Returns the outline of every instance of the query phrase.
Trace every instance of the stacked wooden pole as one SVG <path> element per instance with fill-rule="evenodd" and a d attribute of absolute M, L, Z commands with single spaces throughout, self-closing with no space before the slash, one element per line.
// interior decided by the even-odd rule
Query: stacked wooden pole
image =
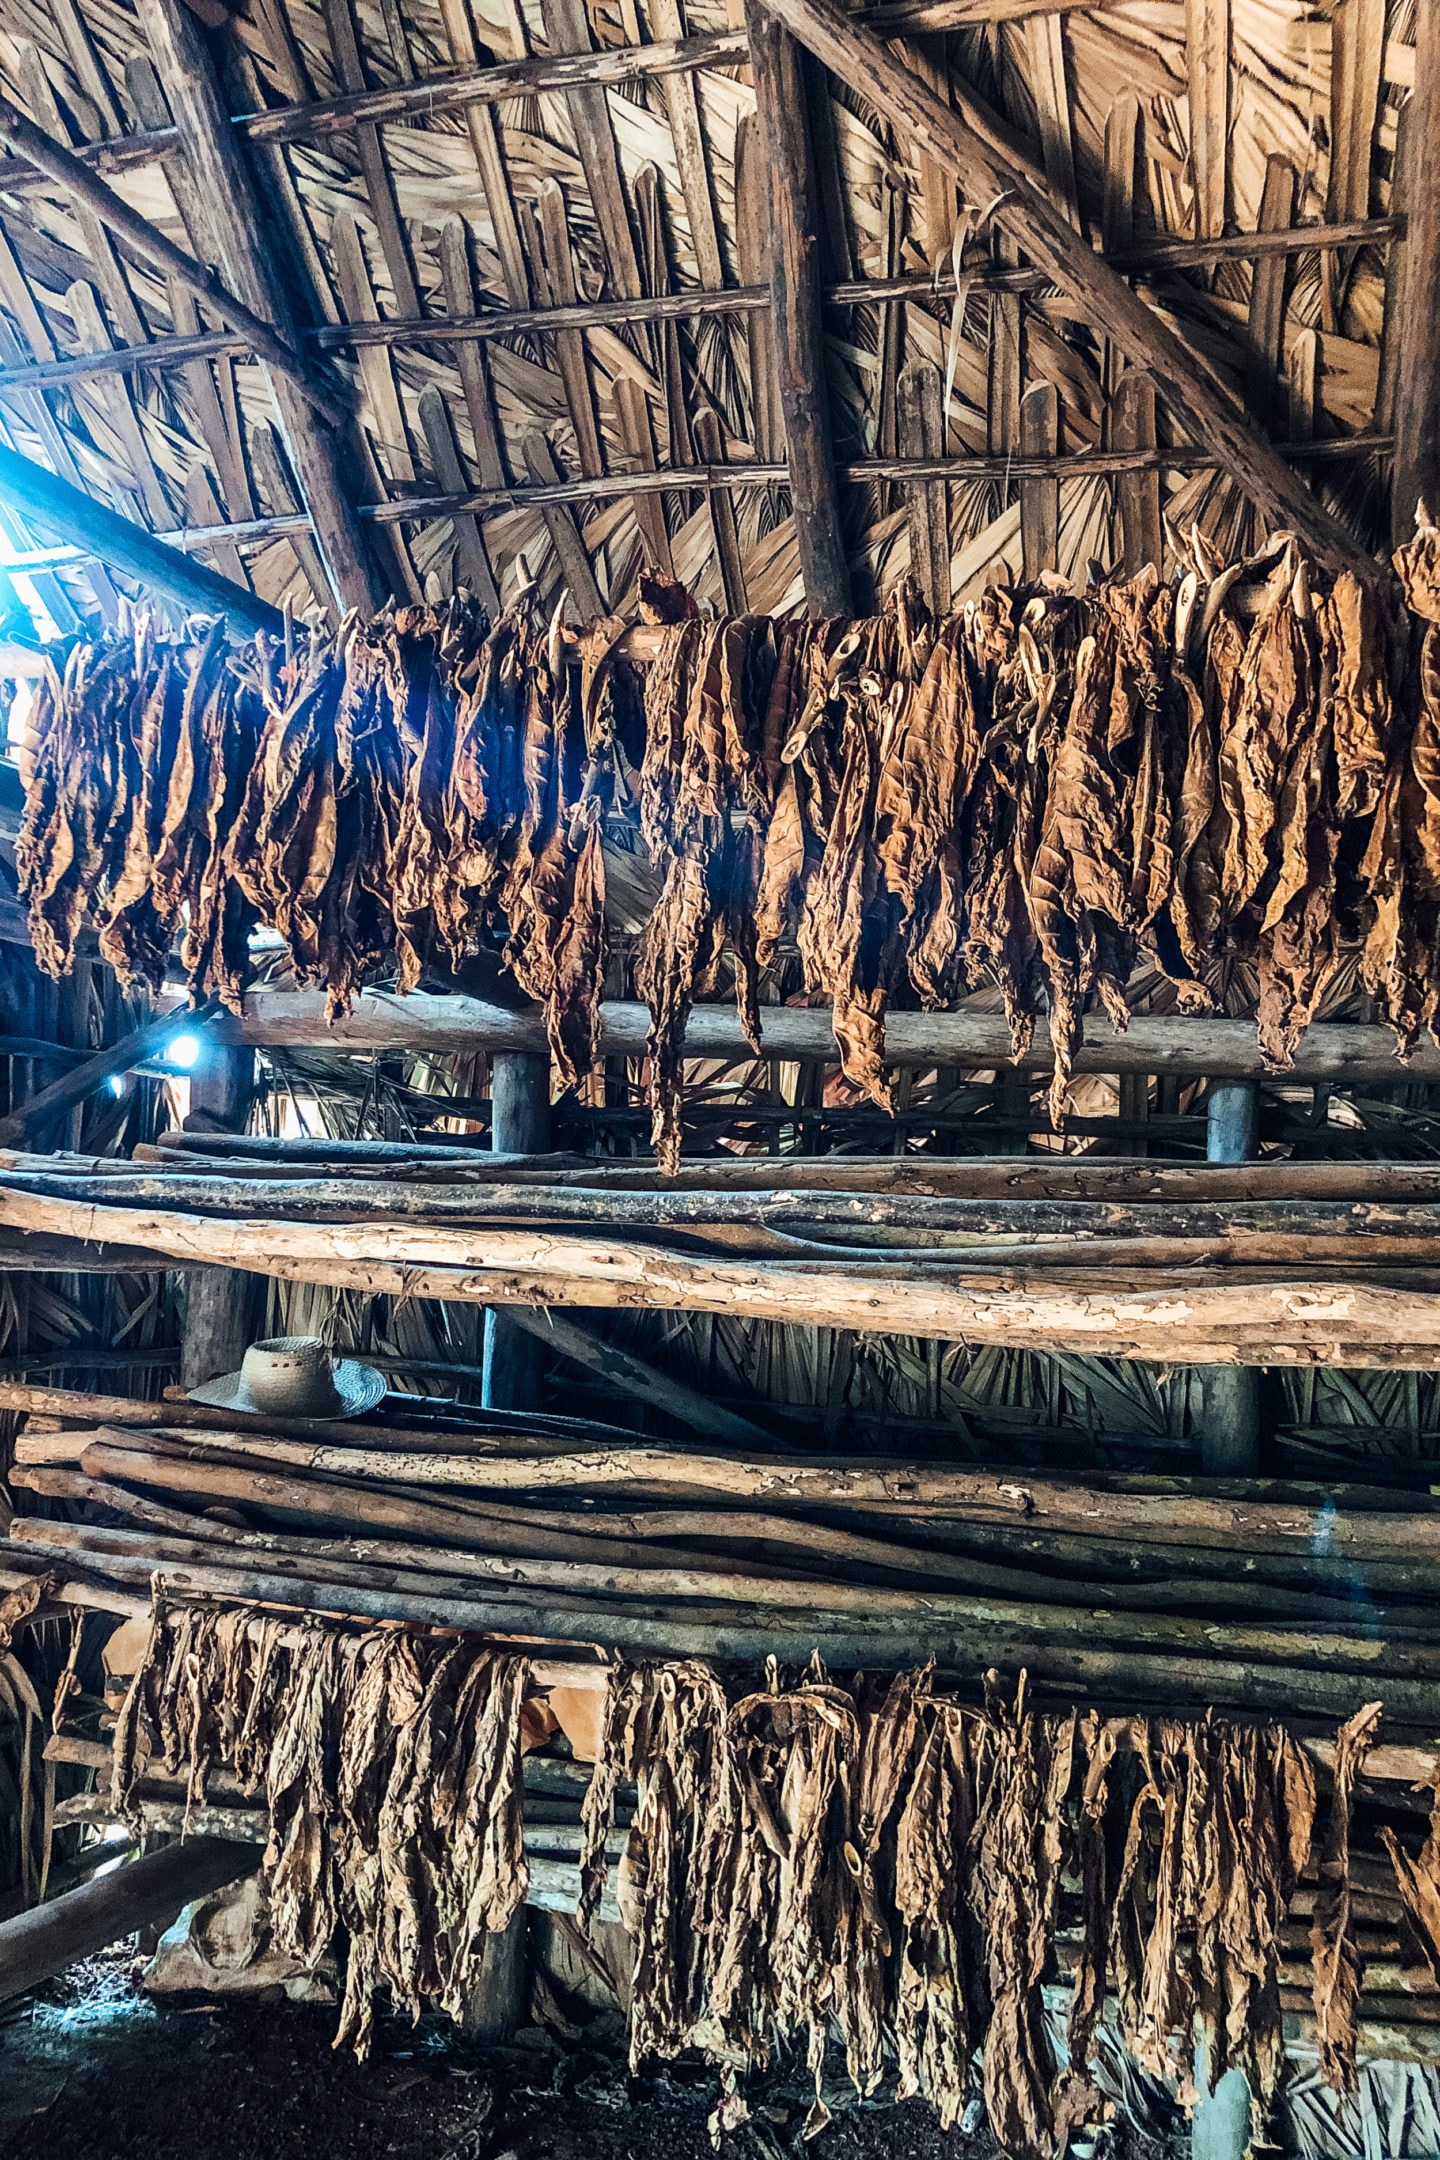
<path fill-rule="evenodd" d="M 832 1325 L 979 1344 L 1216 1365 L 1330 1364 L 1426 1370 L 1440 1360 L 1440 1172 L 1423 1165 L 1274 1165 L 1168 1171 L 1139 1164 L 993 1162 L 698 1164 L 670 1182 L 651 1170 L 489 1164 L 420 1151 L 321 1154 L 291 1178 L 284 1155 L 226 1153 L 220 1134 L 142 1165 L 14 1156 L 0 1175 L 0 1229 L 150 1251 L 173 1266 L 229 1266 L 282 1278 L 468 1302 L 716 1312 L 808 1324 L 822 1310 Z"/>
<path fill-rule="evenodd" d="M 17 1439 L 14 1478 L 20 1489 L 86 1506 L 86 1521 L 17 1518 L 6 1558 L 8 1579 L 55 1571 L 81 1600 L 131 1609 L 157 1579 L 175 1593 L 467 1630 L 642 1655 L 693 1655 L 757 1665 L 767 1654 L 802 1663 L 817 1648 L 832 1666 L 884 1669 L 934 1657 L 946 1671 L 973 1676 L 993 1665 L 1105 1700 L 1223 1704 L 1336 1718 L 1377 1692 L 1402 1726 L 1433 1723 L 1440 1654 L 1433 1599 L 1440 1588 L 1440 1509 L 1428 1494 L 1107 1475 L 1087 1484 L 875 1457 L 763 1457 L 644 1444 L 580 1447 L 543 1429 L 454 1435 L 357 1427 L 266 1429 L 265 1421 L 187 1404 L 150 1404 L 0 1383 L 0 1405 L 41 1420 Z"/>

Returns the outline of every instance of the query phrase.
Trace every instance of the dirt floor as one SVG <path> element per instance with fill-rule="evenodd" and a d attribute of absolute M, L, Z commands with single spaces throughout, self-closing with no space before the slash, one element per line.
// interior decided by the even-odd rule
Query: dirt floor
<path fill-rule="evenodd" d="M 927 2105 L 851 2108 L 808 2145 L 801 2138 L 809 2095 L 781 2076 L 752 2096 L 753 2121 L 714 2145 L 707 2122 L 717 2096 L 715 2073 L 696 2061 L 631 2081 L 616 2019 L 598 2018 L 579 2041 L 560 2042 L 540 2028 L 527 2028 L 509 2048 L 482 2050 L 440 2023 L 381 2020 L 370 2062 L 331 2049 L 334 2009 L 244 1999 L 216 2002 L 148 1999 L 137 1985 L 140 1961 L 125 1949 L 88 1961 L 43 1992 L 0 2010 L 0 2160 L 288 2160 L 715 2160 L 772 2160 L 801 2151 L 836 2160 L 997 2160 L 988 2132 L 942 2134 Z"/>

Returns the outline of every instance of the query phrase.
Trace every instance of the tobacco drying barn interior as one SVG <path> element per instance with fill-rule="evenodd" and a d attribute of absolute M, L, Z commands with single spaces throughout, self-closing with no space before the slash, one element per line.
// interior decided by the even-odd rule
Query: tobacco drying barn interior
<path fill-rule="evenodd" d="M 0 2160 L 782 2160 L 1179 2160 L 1422 2160 L 1440 2143 L 1440 0 L 0 0 Z"/>

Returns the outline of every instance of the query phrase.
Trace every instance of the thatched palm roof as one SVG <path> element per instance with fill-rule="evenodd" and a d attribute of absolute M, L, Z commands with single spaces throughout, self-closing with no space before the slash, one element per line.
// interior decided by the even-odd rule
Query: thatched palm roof
<path fill-rule="evenodd" d="M 658 561 L 713 607 L 781 612 L 804 603 L 767 294 L 774 220 L 742 25 L 711 0 L 531 0 L 249 0 L 241 13 L 196 0 L 230 112 L 254 117 L 237 130 L 300 330 L 358 400 L 364 443 L 342 449 L 343 484 L 361 506 L 416 497 L 418 515 L 377 528 L 381 584 L 414 598 L 492 579 L 502 599 L 532 579 L 547 602 L 567 582 L 573 615 L 633 610 L 638 571 Z M 1292 0 L 1158 0 L 1026 14 L 1027 0 L 938 0 L 881 14 L 910 64 L 999 139 L 1115 262 L 1150 266 L 1142 290 L 1272 440 L 1321 446 L 1308 469 L 1368 546 L 1384 529 L 1379 459 L 1335 443 L 1387 429 L 1385 282 L 1398 109 L 1415 66 L 1409 1 L 1340 0 L 1330 19 Z M 1213 469 L 1107 474 L 1094 457 L 1154 440 L 1154 398 L 1092 319 L 1013 269 L 1014 253 L 939 165 L 914 153 L 860 92 L 805 61 L 821 279 L 848 297 L 827 307 L 823 376 L 857 606 L 911 570 L 944 603 L 1002 559 L 1020 569 L 1023 489 L 1009 468 L 1020 451 L 1091 455 L 1060 487 L 1057 542 L 1046 539 L 1047 481 L 1031 482 L 1024 512 L 1032 552 L 1066 574 L 1141 556 L 1197 519 L 1227 552 L 1254 538 L 1254 518 L 1236 480 Z M 0 197 L 0 412 L 11 443 L 158 532 L 185 530 L 218 570 L 298 609 L 333 601 L 264 373 L 237 341 L 178 365 L 165 341 L 221 328 L 51 182 L 24 175 Z M 214 206 L 178 151 L 153 57 L 154 0 L 6 0 L 0 49 L 3 90 L 49 134 L 96 153 L 126 200 L 245 294 Z M 385 323 L 502 310 L 531 317 L 595 300 L 622 304 L 463 342 L 386 337 Z M 1285 252 L 1197 261 L 1207 242 L 1273 228 L 1361 225 L 1365 244 L 1278 243 Z M 25 383 L 25 367 L 153 341 L 156 367 Z M 736 486 L 625 490 L 638 467 L 759 467 Z M 107 588 L 65 563 L 40 592 L 54 614 L 110 602 Z M 927 488 L 863 472 L 866 460 L 963 459 L 956 478 Z M 427 515 L 423 504 L 478 493 L 479 518 Z M 565 73 L 546 59 L 581 49 L 578 88 L 533 88 Z M 659 73 L 655 47 L 678 43 L 683 66 Z M 545 480 L 570 488 L 569 501 L 526 499 Z M 380 322 L 357 351 L 345 327 Z"/>

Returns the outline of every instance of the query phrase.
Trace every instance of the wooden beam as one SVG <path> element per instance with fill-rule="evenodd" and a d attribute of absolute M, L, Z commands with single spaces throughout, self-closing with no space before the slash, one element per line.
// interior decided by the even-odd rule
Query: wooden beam
<path fill-rule="evenodd" d="M 0 136 L 56 182 L 75 202 L 90 209 L 106 228 L 122 237 L 141 258 L 172 277 L 210 307 L 274 371 L 285 377 L 317 411 L 335 422 L 344 418 L 345 407 L 334 391 L 317 382 L 301 354 L 213 274 L 166 237 L 152 222 L 133 209 L 98 173 L 46 133 L 8 101 L 0 97 Z"/>
<path fill-rule="evenodd" d="M 1406 109 L 1406 234 L 1400 354 L 1394 397 L 1395 455 L 1392 490 L 1392 536 L 1398 545 L 1412 538 L 1418 504 L 1423 500 L 1431 516 L 1440 515 L 1440 363 L 1440 0 L 1416 0 L 1415 84 Z"/>
<path fill-rule="evenodd" d="M 708 1437 L 750 1447 L 773 1447 L 773 1436 L 742 1415 L 668 1375 L 572 1319 L 550 1309 L 510 1306 L 508 1322 L 628 1395 Z"/>
<path fill-rule="evenodd" d="M 394 318 L 301 331 L 302 340 L 323 351 L 359 351 L 371 346 L 457 346 L 464 357 L 471 346 L 523 334 L 556 335 L 563 331 L 698 319 L 714 315 L 765 314 L 771 304 L 768 284 L 656 294 L 636 301 L 597 300 L 558 307 L 492 308 L 476 315 L 473 294 L 446 317 Z M 1273 233 L 1235 234 L 1213 242 L 1176 241 L 1107 257 L 1112 268 L 1129 276 L 1194 267 L 1220 259 L 1267 259 L 1274 256 L 1382 244 L 1403 237 L 1403 219 L 1384 217 L 1331 226 L 1300 226 Z M 38 390 L 115 373 L 140 373 L 248 354 L 249 342 L 230 331 L 157 338 L 145 346 L 0 367 L 0 390 Z M 916 274 L 829 284 L 821 294 L 828 307 L 875 306 L 890 301 L 942 300 L 954 294 L 954 277 L 946 267 L 935 276 Z M 979 269 L 968 282 L 975 292 L 1044 292 L 1053 286 L 1046 274 L 1030 269 Z"/>
<path fill-rule="evenodd" d="M 869 100 L 907 140 L 956 172 L 970 199 L 990 206 L 993 221 L 1047 273 L 1097 333 L 1113 338 L 1134 365 L 1146 367 L 1171 418 L 1233 474 L 1270 526 L 1292 528 L 1327 569 L 1349 568 L 1373 579 L 1376 566 L 1341 524 L 1329 514 L 1271 447 L 1252 434 L 1184 342 L 1095 252 L 1027 175 L 1005 160 L 960 113 L 949 108 L 870 32 L 839 13 L 829 0 L 770 0 L 776 17 L 838 77 Z M 1436 301 L 1431 335 L 1440 340 L 1440 255 L 1436 253 Z M 1430 9 L 1440 9 L 1440 0 L 1424 0 Z"/>
<path fill-rule="evenodd" d="M 240 1270 L 198 1269 L 186 1279 L 180 1379 L 185 1388 L 197 1386 L 219 1374 L 237 1369 L 253 1336 L 250 1323 L 256 1285 L 254 1277 Z M 223 1047 L 207 1041 L 205 1052 L 191 1071 L 188 1125 L 202 1132 L 242 1132 L 256 1087 L 254 1051 Z"/>
<path fill-rule="evenodd" d="M 220 262 L 241 299 L 293 348 L 297 342 L 273 242 L 263 223 L 259 199 L 240 145 L 221 99 L 216 70 L 198 22 L 182 0 L 140 0 L 140 21 L 178 129 L 197 197 L 209 219 Z M 384 602 L 386 592 L 344 478 L 349 463 L 343 442 L 285 374 L 271 370 L 270 383 L 287 451 L 332 586 L 341 605 L 370 613 Z"/>
<path fill-rule="evenodd" d="M 209 1035 L 223 1043 L 365 1052 L 388 1049 L 545 1051 L 543 1018 L 458 995 L 362 990 L 349 1013 L 327 1024 L 323 991 L 262 990 L 246 997 L 244 1018 L 221 1012 L 210 1022 Z M 1136 1013 L 1122 1036 L 1101 1016 L 1087 1015 L 1075 1066 L 1078 1071 L 1208 1074 L 1218 1077 L 1263 1078 L 1265 1073 L 1252 1021 Z M 1289 1080 L 1305 1085 L 1402 1078 L 1440 1084 L 1440 1048 L 1423 1040 L 1407 1064 L 1396 1060 L 1393 1035 L 1384 1026 L 1320 1021 L 1302 1039 Z M 1008 1024 L 999 1014 L 962 1010 L 948 1013 L 892 1012 L 887 1018 L 887 1058 L 909 1068 L 944 1066 L 978 1069 L 1013 1066 Z M 828 1009 L 762 1007 L 763 1056 L 786 1061 L 834 1063 L 839 1057 Z M 694 1006 L 684 1039 L 687 1057 L 753 1060 L 732 1008 L 720 1003 Z M 601 1056 L 643 1057 L 650 1021 L 643 1003 L 608 1001 L 601 1005 Z M 1042 1022 L 1021 1069 L 1048 1072 L 1053 1059 Z"/>
<path fill-rule="evenodd" d="M 543 1155 L 549 1148 L 551 1117 L 551 1057 L 547 1054 L 501 1053 L 491 1058 L 491 1154 Z M 482 1355 L 482 1404 L 485 1409 L 534 1410 L 540 1400 L 543 1359 L 538 1344 L 528 1331 L 514 1326 L 512 1314 L 504 1308 L 485 1312 Z"/>
<path fill-rule="evenodd" d="M 111 1078 L 127 1072 L 161 1053 L 183 1032 L 203 1028 L 217 1007 L 215 1000 L 193 1011 L 181 1008 L 166 1013 L 90 1057 L 66 1075 L 27 1100 L 19 1109 L 0 1120 L 0 1147 L 14 1148 L 93 1096 Z"/>
<path fill-rule="evenodd" d="M 531 431 L 533 482 L 454 495 L 406 497 L 359 507 L 361 521 L 386 525 L 486 513 L 495 509 L 532 507 L 551 517 L 568 506 L 648 495 L 679 487 L 705 492 L 769 487 L 788 479 L 788 467 L 778 464 L 681 466 L 606 475 L 594 480 L 560 480 L 545 438 Z M 1025 455 L 861 460 L 839 466 L 840 476 L 850 482 L 894 481 L 904 485 L 979 478 L 1000 481 L 1062 481 L 1217 469 L 1220 461 L 1209 452 L 1155 447 L 1127 450 L 1117 447 L 1053 457 Z M 306 513 L 286 510 L 272 516 L 220 525 L 195 525 L 156 538 L 156 543 L 208 548 L 222 542 L 308 537 L 312 522 Z M 1388 455 L 1393 445 L 1389 435 L 1367 435 L 1281 445 L 1284 454 L 1302 462 L 1325 463 Z M 8 568 L 27 572 L 57 567 L 85 556 L 86 547 L 63 545 L 16 555 Z M 594 599 L 579 608 L 580 620 L 604 611 L 573 519 L 564 557 L 587 582 Z M 19 661 L 21 673 L 33 672 L 33 654 Z M 0 925 L 4 919 L 4 896 L 0 893 Z M 140 530 L 120 520 L 128 533 Z"/>
<path fill-rule="evenodd" d="M 223 616 L 248 635 L 260 631 L 283 636 L 285 618 L 273 606 L 108 508 L 92 496 L 12 450 L 0 446 L 0 491 L 31 523 L 55 539 L 91 553 L 112 570 L 141 581 L 157 596 L 175 601 L 183 609 Z"/>
<path fill-rule="evenodd" d="M 752 6 L 747 13 L 757 109 L 770 181 L 771 312 L 796 536 L 807 605 L 814 618 L 841 616 L 851 612 L 850 578 L 840 519 L 831 437 L 819 273 L 819 235 L 805 85 L 797 51 L 775 17 Z"/>
<path fill-rule="evenodd" d="M 175 1842 L 0 1924 L 0 2000 L 12 1999 L 150 1923 L 172 1921 L 186 1904 L 256 1871 L 263 1854 L 263 1845 L 200 1835 Z"/>

